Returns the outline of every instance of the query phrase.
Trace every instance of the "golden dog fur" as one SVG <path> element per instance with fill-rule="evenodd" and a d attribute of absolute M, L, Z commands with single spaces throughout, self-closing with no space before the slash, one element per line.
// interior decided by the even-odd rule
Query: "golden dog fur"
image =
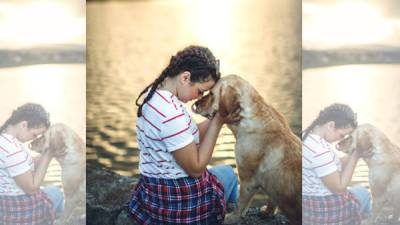
<path fill-rule="evenodd" d="M 373 199 L 372 210 L 372 215 L 369 222 L 372 223 L 380 216 L 380 211 L 386 207 L 394 209 L 397 213 L 395 213 L 395 217 L 399 217 L 400 201 L 400 148 L 392 143 L 382 132 L 372 125 L 368 124 L 363 124 L 358 126 L 350 136 L 338 143 L 338 150 L 351 154 L 354 150 L 361 151 L 362 157 L 367 164 L 369 169 L 369 181 Z"/>
<path fill-rule="evenodd" d="M 73 212 L 74 208 L 79 207 L 84 209 L 86 205 L 85 201 L 86 199 L 86 149 L 84 141 L 70 128 L 63 124 L 54 124 L 39 138 L 35 140 L 30 144 L 30 148 L 35 151 L 40 153 L 46 151 L 53 151 L 54 156 L 59 163 L 62 169 L 62 182 L 65 199 L 65 209 L 60 221 L 67 220 Z"/>
<path fill-rule="evenodd" d="M 230 75 L 221 78 L 207 95 L 196 102 L 193 107 L 194 112 L 210 118 L 218 111 L 224 117 L 228 120 L 228 126 L 236 138 L 235 153 L 236 160 L 240 181 L 240 195 L 238 207 L 234 212 L 227 215 L 224 223 L 233 223 L 238 221 L 240 217 L 245 215 L 255 193 L 260 190 L 267 194 L 269 198 L 288 218 L 292 224 L 301 224 L 301 146 L 300 140 L 291 130 L 285 118 L 271 106 L 265 103 L 263 99 L 251 85 L 240 77 L 235 75 Z M 240 122 L 229 122 L 235 114 L 240 108 Z"/>

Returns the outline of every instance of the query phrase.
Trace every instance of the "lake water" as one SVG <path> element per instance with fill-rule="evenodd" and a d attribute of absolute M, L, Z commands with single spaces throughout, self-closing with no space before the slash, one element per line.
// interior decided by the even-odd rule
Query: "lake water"
<path fill-rule="evenodd" d="M 233 1 L 228 3 L 221 1 L 189 1 L 171 1 L 125 1 L 87 2 L 87 135 L 88 153 L 87 158 L 89 162 L 100 164 L 113 170 L 122 175 L 138 177 L 138 153 L 135 130 L 136 114 L 137 109 L 134 102 L 140 91 L 148 84 L 154 80 L 166 65 L 169 58 L 179 50 L 190 44 L 207 45 L 220 60 L 222 74 L 234 73 L 240 75 L 254 85 L 268 103 L 280 110 L 287 118 L 295 133 L 300 134 L 301 128 L 301 2 L 288 0 L 278 1 Z M 235 166 L 235 162 L 233 149 L 235 141 L 229 130 L 224 128 L 219 137 L 211 165 L 223 163 Z M 195 118 L 201 120 L 200 116 Z"/>
<path fill-rule="evenodd" d="M 308 69 L 303 71 L 302 91 L 303 97 L 302 120 L 303 128 L 307 127 L 323 108 L 333 103 L 337 102 L 349 104 L 357 114 L 359 124 L 366 123 L 372 124 L 384 132 L 393 143 L 400 146 L 400 99 L 400 65 L 347 65 L 322 68 Z M 368 187 L 368 169 L 363 161 L 360 160 L 353 177 L 353 183 L 360 183 Z"/>
<path fill-rule="evenodd" d="M 86 68 L 85 64 L 48 64 L 44 65 L 35 65 L 4 68 L 0 68 L 0 86 L 2 93 L 0 96 L 0 124 L 3 124 L 9 117 L 14 109 L 23 104 L 29 102 L 35 102 L 43 105 L 46 110 L 50 113 L 50 118 L 52 123 L 62 122 L 68 125 L 73 129 L 84 139 L 86 135 L 86 82 L 85 78 Z M 44 182 L 45 185 L 50 183 L 60 186 L 61 179 L 60 174 L 61 171 L 58 162 L 52 160 Z M 37 154 L 32 151 L 32 155 Z"/>

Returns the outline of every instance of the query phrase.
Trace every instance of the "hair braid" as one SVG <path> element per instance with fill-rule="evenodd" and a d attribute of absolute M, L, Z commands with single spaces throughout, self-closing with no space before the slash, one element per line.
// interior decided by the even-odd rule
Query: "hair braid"
<path fill-rule="evenodd" d="M 8 127 L 9 124 L 10 126 L 10 120 L 12 118 L 7 119 L 5 123 L 0 127 L 0 134 L 4 132 L 3 131 Z"/>
<path fill-rule="evenodd" d="M 343 128 L 350 127 L 354 128 L 357 127 L 357 116 L 349 106 L 345 104 L 335 103 L 325 108 L 321 111 L 320 111 L 319 115 L 303 132 L 303 133 L 302 137 L 304 141 L 309 134 L 317 125 L 321 125 L 331 121 L 335 122 L 335 128 Z"/>
<path fill-rule="evenodd" d="M 50 118 L 49 114 L 41 105 L 33 103 L 27 103 L 23 105 L 14 110 L 12 114 L 0 128 L 0 134 L 3 133 L 6 128 L 10 125 L 14 125 L 22 121 L 27 121 L 28 123 L 28 128 L 37 128 L 43 126 L 47 128 L 50 126 Z"/>

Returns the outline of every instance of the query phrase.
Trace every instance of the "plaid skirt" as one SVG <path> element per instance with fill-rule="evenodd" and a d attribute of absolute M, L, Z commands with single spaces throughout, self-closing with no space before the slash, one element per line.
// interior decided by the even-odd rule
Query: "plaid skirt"
<path fill-rule="evenodd" d="M 49 225 L 53 224 L 55 217 L 55 213 L 53 209 L 53 203 L 44 192 L 40 191 L 34 194 L 30 195 L 26 194 L 27 195 L 10 196 L 0 195 L 0 224 L 9 225 Z"/>
<path fill-rule="evenodd" d="M 196 224 L 207 225 L 222 224 L 224 219 L 226 206 L 224 196 L 224 191 L 222 185 L 215 176 L 206 171 L 200 178 L 194 178 L 188 177 L 176 179 L 165 179 L 148 177 L 141 175 L 139 182 L 134 189 L 128 207 L 134 219 L 141 224 L 151 225 L 166 224 Z"/>
<path fill-rule="evenodd" d="M 361 216 L 360 205 L 358 201 L 351 192 L 347 192 L 344 194 L 339 195 L 319 196 L 307 196 L 303 195 L 302 200 L 302 224 L 305 225 L 359 225 L 361 222 Z"/>

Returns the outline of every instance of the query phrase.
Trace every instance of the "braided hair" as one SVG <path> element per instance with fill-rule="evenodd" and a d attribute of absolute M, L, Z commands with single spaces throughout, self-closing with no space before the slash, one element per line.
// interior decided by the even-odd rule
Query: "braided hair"
<path fill-rule="evenodd" d="M 346 128 L 350 126 L 353 128 L 357 128 L 357 116 L 349 106 L 345 104 L 335 103 L 325 108 L 321 111 L 320 111 L 319 115 L 303 132 L 303 139 L 304 141 L 309 134 L 317 125 L 321 125 L 331 121 L 335 122 L 335 128 Z"/>
<path fill-rule="evenodd" d="M 42 126 L 43 126 L 47 128 L 51 125 L 50 124 L 49 114 L 41 105 L 33 103 L 27 103 L 15 109 L 9 119 L 6 120 L 4 124 L 0 127 L 0 134 L 3 133 L 8 126 L 17 124 L 22 121 L 27 121 L 28 127 L 29 128 L 38 128 Z"/>
<path fill-rule="evenodd" d="M 138 107 L 137 115 L 139 118 L 142 114 L 142 109 L 143 105 L 151 99 L 155 91 L 164 80 L 168 77 L 174 77 L 183 72 L 187 71 L 191 73 L 190 80 L 192 82 L 206 82 L 210 80 L 218 81 L 220 77 L 219 66 L 219 60 L 216 60 L 213 54 L 208 48 L 199 46 L 189 46 L 178 52 L 175 56 L 172 56 L 167 67 L 165 68 L 159 76 L 140 93 L 135 102 Z M 140 105 L 139 101 L 142 95 L 146 93 L 150 88 L 150 91 L 141 104 Z"/>

